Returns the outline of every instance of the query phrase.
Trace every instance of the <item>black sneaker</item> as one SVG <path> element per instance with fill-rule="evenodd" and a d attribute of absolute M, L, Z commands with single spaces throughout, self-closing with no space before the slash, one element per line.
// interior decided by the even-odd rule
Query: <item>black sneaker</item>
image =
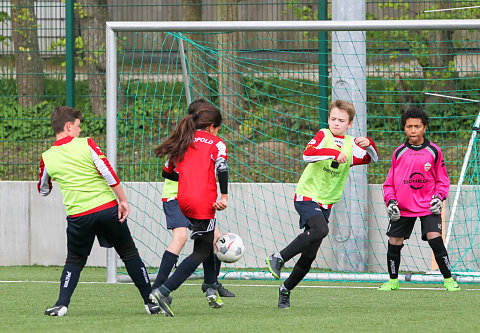
<path fill-rule="evenodd" d="M 284 288 L 280 288 L 279 291 L 278 309 L 283 309 L 290 308 L 290 290 Z"/>
<path fill-rule="evenodd" d="M 63 305 L 54 305 L 54 306 L 45 310 L 45 315 L 52 316 L 65 316 L 67 313 L 67 307 Z"/>
<path fill-rule="evenodd" d="M 224 297 L 235 297 L 235 294 L 227 289 L 220 283 L 218 283 L 217 287 L 217 291 L 219 295 L 219 296 Z"/>
<path fill-rule="evenodd" d="M 173 311 L 171 310 L 170 306 L 172 299 L 170 296 L 165 296 L 160 292 L 159 288 L 155 288 L 157 289 L 153 289 L 149 296 L 151 301 L 158 305 L 161 309 L 160 311 L 169 317 L 173 317 L 174 315 Z"/>
<path fill-rule="evenodd" d="M 158 314 L 162 311 L 159 305 L 158 305 L 154 303 L 148 303 L 144 305 L 145 307 L 146 312 L 151 315 Z"/>
<path fill-rule="evenodd" d="M 273 255 L 271 255 L 265 259 L 266 261 L 269 272 L 273 275 L 275 279 L 280 279 L 280 276 L 281 270 L 284 264 L 284 262 L 282 259 L 278 258 Z"/>

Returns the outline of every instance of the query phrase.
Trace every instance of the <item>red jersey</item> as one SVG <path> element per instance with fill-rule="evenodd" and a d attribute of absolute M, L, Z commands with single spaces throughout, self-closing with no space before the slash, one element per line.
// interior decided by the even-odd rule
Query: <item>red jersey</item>
<path fill-rule="evenodd" d="M 178 185 L 178 199 L 181 210 L 186 217 L 198 219 L 213 219 L 215 216 L 215 210 L 212 205 L 217 201 L 216 165 L 227 160 L 227 151 L 225 143 L 218 137 L 202 130 L 197 130 L 195 134 L 193 147 L 189 147 L 184 155 L 183 160 L 175 165 L 172 161 L 168 160 L 165 166 L 165 171 L 170 173 L 174 171 L 178 172 L 179 176 Z"/>

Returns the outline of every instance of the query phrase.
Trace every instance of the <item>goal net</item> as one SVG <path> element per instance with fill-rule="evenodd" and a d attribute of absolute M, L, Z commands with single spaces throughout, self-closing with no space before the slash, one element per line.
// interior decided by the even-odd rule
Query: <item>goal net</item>
<path fill-rule="evenodd" d="M 132 211 L 128 222 L 142 257 L 151 273 L 155 274 L 171 236 L 166 227 L 161 198 L 163 180 L 161 173 L 165 161 L 154 157 L 152 150 L 169 135 L 186 112 L 188 103 L 198 98 L 207 99 L 221 109 L 224 119 L 220 134 L 228 147 L 230 177 L 228 209 L 216 214 L 220 231 L 236 233 L 242 237 L 247 252 L 238 263 L 222 265 L 222 278 L 271 278 L 265 267 L 264 257 L 283 248 L 299 233 L 298 216 L 293 205 L 295 186 L 305 166 L 302 157 L 303 149 L 319 129 L 325 127 L 329 102 L 335 99 L 343 99 L 354 103 L 357 113 L 350 135 L 371 137 L 379 150 L 379 162 L 352 168 L 342 198 L 334 207 L 329 221 L 330 233 L 323 242 L 308 279 L 382 280 L 387 277 L 386 259 L 388 218 L 382 196 L 382 185 L 389 169 L 392 153 L 406 138 L 400 124 L 401 113 L 412 104 L 423 107 L 431 117 L 426 137 L 442 148 L 452 186 L 442 216 L 444 231 L 453 271 L 464 279 L 474 280 L 479 267 L 480 253 L 479 217 L 480 212 L 478 130 L 480 75 L 479 20 L 430 21 L 280 22 L 107 22 L 107 152 L 127 190 Z M 401 278 L 412 272 L 419 281 L 436 280 L 436 266 L 428 243 L 421 241 L 420 225 L 417 221 L 413 234 L 402 250 Z M 126 271 L 112 260 L 109 268 L 121 275 Z M 180 260 L 192 251 L 191 242 L 187 243 Z M 285 273 L 295 264 L 295 258 L 287 263 Z"/>

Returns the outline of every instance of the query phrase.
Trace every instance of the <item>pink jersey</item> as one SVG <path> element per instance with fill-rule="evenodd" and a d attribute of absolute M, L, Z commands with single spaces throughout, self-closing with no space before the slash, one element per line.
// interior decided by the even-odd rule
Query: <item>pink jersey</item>
<path fill-rule="evenodd" d="M 198 219 L 211 219 L 215 217 L 215 210 L 212 205 L 217 200 L 216 165 L 227 160 L 227 151 L 225 143 L 218 137 L 202 130 L 196 130 L 193 147 L 189 147 L 184 156 L 183 160 L 176 165 L 167 160 L 164 170 L 170 173 L 174 171 L 179 172 L 178 189 L 178 199 L 180 207 L 186 217 Z"/>
<path fill-rule="evenodd" d="M 448 195 L 450 183 L 446 170 L 443 155 L 439 147 L 426 139 L 421 146 L 414 146 L 406 142 L 397 148 L 392 157 L 391 167 L 387 177 L 383 186 L 384 196 L 384 200 L 387 205 L 390 200 L 397 200 L 401 216 L 410 217 L 417 217 L 430 215 L 430 204 L 433 195 L 437 195 L 440 199 L 444 200 Z"/>

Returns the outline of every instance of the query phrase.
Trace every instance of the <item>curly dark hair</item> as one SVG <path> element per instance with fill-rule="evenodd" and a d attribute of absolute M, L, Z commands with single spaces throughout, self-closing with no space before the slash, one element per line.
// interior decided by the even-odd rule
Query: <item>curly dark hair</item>
<path fill-rule="evenodd" d="M 416 108 L 410 108 L 402 114 L 401 121 L 402 128 L 404 128 L 406 124 L 407 119 L 412 118 L 421 119 L 422 122 L 424 126 L 428 126 L 429 116 L 424 111 L 419 108 L 414 107 Z"/>

